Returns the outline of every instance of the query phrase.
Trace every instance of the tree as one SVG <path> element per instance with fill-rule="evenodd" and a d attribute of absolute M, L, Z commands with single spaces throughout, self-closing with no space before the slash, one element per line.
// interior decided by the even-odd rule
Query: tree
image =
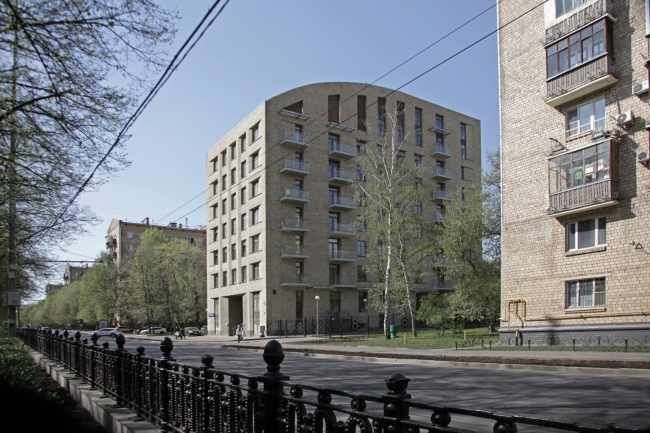
<path fill-rule="evenodd" d="M 365 206 L 362 217 L 362 222 L 367 228 L 363 235 L 370 244 L 378 247 L 367 249 L 367 256 L 373 265 L 367 266 L 369 273 L 376 269 L 379 273 L 379 280 L 370 294 L 374 303 L 384 311 L 384 317 L 388 318 L 390 307 L 394 306 L 410 315 L 413 335 L 416 336 L 411 284 L 417 273 L 421 271 L 421 261 L 427 254 L 428 248 L 421 235 L 422 231 L 428 229 L 429 225 L 422 215 L 422 205 L 426 199 L 426 193 L 415 180 L 422 178 L 420 167 L 409 161 L 406 161 L 401 147 L 405 141 L 405 134 L 397 124 L 397 119 L 403 114 L 398 111 L 395 115 L 385 114 L 389 126 L 388 131 L 379 139 L 376 148 L 366 146 L 364 153 L 357 158 L 363 173 L 363 181 L 356 181 L 356 196 Z M 384 332 L 388 339 L 388 321 L 384 319 Z"/>
<path fill-rule="evenodd" d="M 163 66 L 163 53 L 159 46 L 170 42 L 174 33 L 170 26 L 175 16 L 163 10 L 150 0 L 3 0 L 0 5 L 0 217 L 3 227 L 12 228 L 15 235 L 15 261 L 18 266 L 18 287 L 27 295 L 37 290 L 34 281 L 40 276 L 49 276 L 53 271 L 43 263 L 50 253 L 83 233 L 86 226 L 95 219 L 89 210 L 75 204 L 67 207 L 85 180 L 108 151 L 116 144 L 110 158 L 104 161 L 85 189 L 92 190 L 106 180 L 108 175 L 127 164 L 123 150 L 124 138 L 117 136 L 136 103 L 150 72 Z M 0 234 L 0 291 L 5 289 L 9 228 Z"/>
<path fill-rule="evenodd" d="M 444 270 L 445 275 L 452 280 L 455 291 L 449 300 L 455 309 L 466 318 L 472 320 L 480 320 L 489 319 L 490 332 L 494 331 L 500 312 L 501 228 L 501 194 L 499 153 L 488 153 L 489 168 L 478 180 L 456 190 L 453 194 L 451 203 L 446 208 L 448 215 L 441 238 L 441 247 L 444 254 L 445 265 Z"/>
<path fill-rule="evenodd" d="M 458 315 L 452 309 L 449 302 L 450 294 L 445 292 L 433 292 L 428 294 L 422 302 L 422 304 L 416 315 L 419 320 L 423 320 L 426 324 L 435 329 L 439 336 L 443 336 L 446 330 L 455 328 L 458 321 Z"/>

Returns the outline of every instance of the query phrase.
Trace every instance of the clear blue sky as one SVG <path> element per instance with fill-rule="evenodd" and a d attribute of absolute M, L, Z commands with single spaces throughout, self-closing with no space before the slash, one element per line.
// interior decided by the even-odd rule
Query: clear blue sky
<path fill-rule="evenodd" d="M 138 222 L 149 216 L 157 225 L 175 221 L 197 227 L 206 223 L 205 205 L 188 215 L 183 215 L 205 203 L 205 194 L 162 220 L 164 216 L 206 189 L 205 155 L 209 148 L 263 101 L 287 90 L 310 83 L 336 81 L 371 82 L 478 13 L 495 4 L 495 0 L 326 0 L 231 0 L 225 10 L 131 129 L 127 149 L 131 166 L 117 174 L 98 191 L 82 195 L 81 203 L 89 205 L 102 221 L 96 227 L 89 227 L 89 234 L 74 241 L 58 254 L 59 260 L 80 260 L 97 257 L 105 247 L 104 238 L 112 218 Z M 402 91 L 482 120 L 482 152 L 497 150 L 499 143 L 497 39 L 494 35 L 406 87 Z M 377 83 L 388 88 L 398 87 L 496 28 L 496 7 Z M 177 10 L 181 18 L 175 43 L 168 51 L 175 52 L 212 4 L 213 0 L 159 0 L 160 4 Z"/>

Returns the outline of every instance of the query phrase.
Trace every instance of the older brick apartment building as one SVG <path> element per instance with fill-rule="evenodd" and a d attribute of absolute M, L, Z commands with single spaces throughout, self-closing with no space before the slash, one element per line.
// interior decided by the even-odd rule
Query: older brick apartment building
<path fill-rule="evenodd" d="M 577 338 L 578 343 L 615 342 L 627 337 L 647 342 L 650 334 L 650 172 L 648 165 L 650 107 L 648 101 L 648 32 L 648 0 L 551 0 L 527 13 L 535 4 L 513 0 L 503 0 L 498 3 L 499 27 L 511 22 L 499 33 L 503 193 L 502 212 L 502 340 L 519 330 L 524 339 L 557 344 Z"/>
<path fill-rule="evenodd" d="M 352 182 L 362 174 L 355 158 L 367 146 L 376 146 L 379 131 L 387 127 L 382 113 L 404 112 L 397 121 L 405 136 L 401 157 L 421 163 L 428 174 L 421 182 L 430 192 L 431 200 L 422 206 L 422 212 L 434 219 L 444 219 L 444 207 L 453 189 L 481 171 L 480 121 L 404 93 L 366 84 L 333 82 L 308 85 L 288 91 L 263 102 L 207 152 L 208 222 L 207 226 L 208 324 L 210 332 L 224 333 L 243 322 L 248 333 L 258 332 L 260 327 L 277 321 L 316 317 L 318 295 L 320 316 L 364 314 L 368 288 L 376 281 L 375 276 L 364 272 L 366 249 L 375 247 L 364 243 L 362 227 L 355 222 L 364 209 L 355 200 Z M 415 283 L 417 293 L 450 288 L 433 270 L 421 281 Z"/>

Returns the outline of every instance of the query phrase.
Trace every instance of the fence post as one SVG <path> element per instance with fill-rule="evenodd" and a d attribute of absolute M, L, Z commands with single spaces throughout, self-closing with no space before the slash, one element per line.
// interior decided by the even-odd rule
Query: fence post
<path fill-rule="evenodd" d="M 342 319 L 342 315 L 340 311 L 339 312 L 339 323 L 341 338 L 343 337 Z"/>
<path fill-rule="evenodd" d="M 263 358 L 267 366 L 267 373 L 257 378 L 264 384 L 263 399 L 263 409 L 264 413 L 263 424 L 263 431 L 266 433 L 276 433 L 282 430 L 278 424 L 280 404 L 278 397 L 284 394 L 281 381 L 289 380 L 289 377 L 280 372 L 280 366 L 284 359 L 284 354 L 281 344 L 276 340 L 271 340 L 267 344 L 264 350 Z"/>
<path fill-rule="evenodd" d="M 210 355 L 206 355 L 201 358 L 202 365 L 200 369 L 203 383 L 202 390 L 203 420 L 203 431 L 207 432 L 210 431 L 210 425 L 211 421 L 210 416 L 212 412 L 210 409 L 210 398 L 214 392 L 211 388 L 212 385 L 207 381 L 214 379 L 215 373 L 214 375 L 213 357 Z"/>
<path fill-rule="evenodd" d="M 116 404 L 123 404 L 125 401 L 123 394 L 124 392 L 124 363 L 123 361 L 127 351 L 124 347 L 126 340 L 123 334 L 118 334 L 115 340 L 118 347 L 115 351 L 116 359 L 115 363 L 116 391 Z"/>
<path fill-rule="evenodd" d="M 628 350 L 628 340 L 627 338 L 623 341 L 625 341 L 625 351 L 627 354 Z"/>
<path fill-rule="evenodd" d="M 169 337 L 165 337 L 160 344 L 160 349 L 164 355 L 158 360 L 158 367 L 160 371 L 159 406 L 160 410 L 158 415 L 160 420 L 161 432 L 171 431 L 173 429 L 169 424 L 169 391 L 168 387 L 169 379 L 169 372 L 172 368 L 169 363 L 171 361 L 176 361 L 170 356 L 173 349 L 173 343 Z"/>
<path fill-rule="evenodd" d="M 306 317 L 303 317 L 303 333 L 304 335 L 302 336 L 306 337 L 307 336 L 306 321 Z"/>
<path fill-rule="evenodd" d="M 75 340 L 74 345 L 74 362 L 75 366 L 74 371 L 76 377 L 81 377 L 81 364 L 80 360 L 81 344 L 81 334 L 78 330 L 74 335 Z"/>
<path fill-rule="evenodd" d="M 99 337 L 96 333 L 91 336 L 92 345 L 89 349 L 90 353 L 90 381 L 91 389 L 96 389 L 96 355 L 98 347 L 97 340 L 98 342 Z"/>
<path fill-rule="evenodd" d="M 399 373 L 394 373 L 385 380 L 389 393 L 382 396 L 381 400 L 384 406 L 383 415 L 387 418 L 393 418 L 384 422 L 384 426 L 383 431 L 399 433 L 404 430 L 401 425 L 402 421 L 410 419 L 408 406 L 403 404 L 404 400 L 410 399 L 411 395 L 406 392 L 410 379 Z"/>

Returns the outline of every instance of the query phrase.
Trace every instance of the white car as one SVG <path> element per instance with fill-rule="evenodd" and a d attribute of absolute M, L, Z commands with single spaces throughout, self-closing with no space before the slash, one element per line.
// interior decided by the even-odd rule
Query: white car
<path fill-rule="evenodd" d="M 96 335 L 100 337 L 105 336 L 109 336 L 109 337 L 113 338 L 122 333 L 116 328 L 102 328 L 102 329 L 95 331 L 91 332 L 90 334 L 91 336 Z"/>
<path fill-rule="evenodd" d="M 166 328 L 154 326 L 155 327 L 151 327 L 151 329 L 147 328 L 142 329 L 139 333 L 140 334 L 166 334 L 167 332 Z"/>

